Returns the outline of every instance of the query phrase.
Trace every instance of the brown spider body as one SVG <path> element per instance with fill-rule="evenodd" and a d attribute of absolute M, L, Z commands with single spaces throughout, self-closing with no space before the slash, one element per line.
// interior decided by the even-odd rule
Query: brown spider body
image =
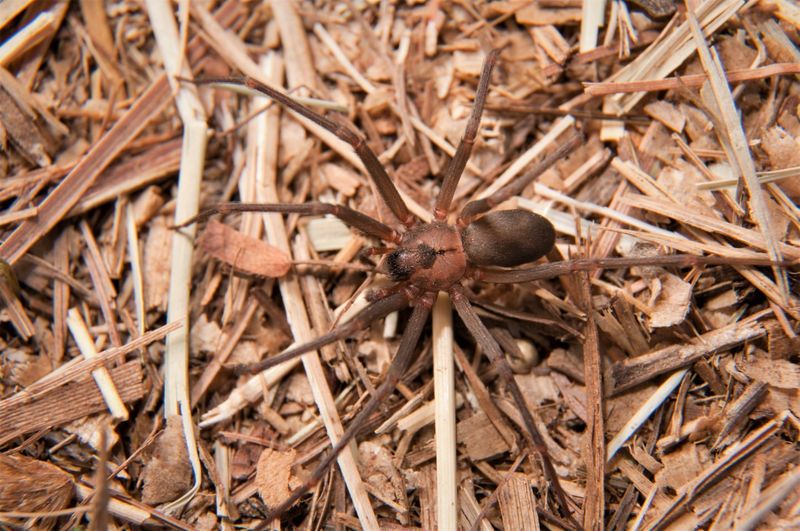
<path fill-rule="evenodd" d="M 203 83 L 220 82 L 248 86 L 320 125 L 351 145 L 362 162 L 385 204 L 404 228 L 396 229 L 347 206 L 321 203 L 285 204 L 226 204 L 209 210 L 183 225 L 216 213 L 252 211 L 307 215 L 331 214 L 370 237 L 380 240 L 391 250 L 375 269 L 397 283 L 391 288 L 370 293 L 370 304 L 351 319 L 312 340 L 244 368 L 248 372 L 260 371 L 337 341 L 351 337 L 374 321 L 399 310 L 412 309 L 394 358 L 384 379 L 306 481 L 281 503 L 269 508 L 264 526 L 285 512 L 322 478 L 341 450 L 349 444 L 369 418 L 392 393 L 413 359 L 437 291 L 447 291 L 463 323 L 503 381 L 521 416 L 525 429 L 522 434 L 532 449 L 540 455 L 543 471 L 561 514 L 569 520 L 563 527 L 577 526 L 542 437 L 500 346 L 470 303 L 468 290 L 461 285 L 463 278 L 481 282 L 518 283 L 606 267 L 627 267 L 644 263 L 641 259 L 617 258 L 576 260 L 509 269 L 532 262 L 549 252 L 555 242 L 555 230 L 549 221 L 538 215 L 519 209 L 490 212 L 493 208 L 519 193 L 550 166 L 570 153 L 581 140 L 580 134 L 574 135 L 522 176 L 486 198 L 469 202 L 462 208 L 455 225 L 447 222 L 456 188 L 475 141 L 492 71 L 499 52 L 494 50 L 487 56 L 476 91 L 475 104 L 462 140 L 443 174 L 441 188 L 433 209 L 435 220 L 428 223 L 417 223 L 387 173 L 362 137 L 349 129 L 303 106 L 281 93 L 250 78 L 206 79 Z M 718 257 L 675 256 L 653 259 L 653 264 L 686 265 L 721 263 Z"/>
<path fill-rule="evenodd" d="M 217 206 L 188 221 L 184 225 L 216 213 L 251 211 L 290 213 L 305 215 L 333 214 L 353 227 L 393 248 L 375 269 L 396 282 L 394 287 L 369 293 L 370 304 L 349 321 L 308 342 L 244 368 L 248 373 L 274 366 L 335 341 L 350 337 L 374 321 L 404 308 L 413 307 L 394 359 L 384 380 L 302 487 L 295 489 L 287 499 L 268 511 L 267 522 L 282 514 L 318 481 L 366 420 L 392 392 L 411 362 L 437 292 L 446 290 L 465 325 L 505 382 L 522 415 L 529 444 L 541 457 L 545 474 L 563 514 L 573 522 L 564 493 L 541 436 L 501 349 L 468 301 L 468 292 L 460 283 L 465 278 L 481 279 L 486 265 L 507 267 L 531 262 L 547 253 L 553 246 L 555 231 L 545 218 L 523 210 L 488 212 L 513 195 L 574 148 L 581 136 L 575 135 L 513 184 L 484 199 L 468 203 L 461 211 L 455 224 L 447 224 L 454 193 L 475 141 L 488 89 L 490 75 L 500 51 L 496 50 L 487 55 L 476 92 L 475 104 L 462 140 L 442 176 L 442 186 L 433 209 L 434 221 L 427 223 L 416 222 L 387 173 L 362 137 L 343 126 L 302 106 L 281 93 L 252 79 L 205 79 L 203 83 L 221 82 L 249 86 L 329 130 L 351 145 L 365 166 L 380 196 L 404 228 L 396 229 L 346 206 L 320 203 L 290 204 L 229 204 Z M 504 270 L 513 275 L 518 271 Z"/>
<path fill-rule="evenodd" d="M 408 281 L 421 291 L 430 292 L 445 291 L 465 277 L 469 266 L 491 266 L 512 267 L 532 262 L 543 256 L 553 247 L 555 240 L 555 231 L 551 223 L 545 218 L 526 210 L 515 209 L 489 213 L 468 224 L 459 234 L 457 228 L 444 222 L 436 221 L 416 226 L 405 233 L 397 249 L 388 254 L 377 270 L 384 273 L 394 281 Z"/>

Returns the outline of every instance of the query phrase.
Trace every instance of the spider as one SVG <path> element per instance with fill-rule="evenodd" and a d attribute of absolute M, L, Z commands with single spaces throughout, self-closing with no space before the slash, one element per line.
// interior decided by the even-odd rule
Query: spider
<path fill-rule="evenodd" d="M 563 515 L 577 527 L 542 437 L 500 346 L 471 305 L 463 280 L 514 283 L 549 278 L 577 271 L 611 267 L 625 267 L 647 263 L 641 258 L 622 258 L 573 260 L 519 268 L 546 255 L 555 246 L 555 228 L 546 218 L 523 209 L 491 211 L 494 207 L 520 192 L 549 167 L 572 151 L 582 141 L 579 134 L 574 135 L 520 178 L 486 198 L 469 202 L 463 207 L 454 223 L 447 222 L 456 187 L 467 163 L 478 131 L 493 69 L 500 51 L 494 49 L 487 56 L 482 67 L 473 108 L 462 139 L 444 171 L 440 190 L 433 209 L 433 222 L 419 222 L 410 212 L 388 174 L 362 135 L 301 105 L 282 93 L 251 78 L 205 78 L 195 82 L 243 85 L 268 97 L 325 128 L 350 145 L 364 164 L 380 196 L 399 223 L 399 227 L 393 227 L 346 206 L 325 203 L 281 204 L 230 203 L 218 205 L 181 224 L 186 225 L 213 215 L 235 212 L 269 212 L 335 216 L 351 227 L 379 240 L 388 248 L 376 269 L 394 282 L 390 288 L 374 290 L 367 294 L 371 304 L 348 321 L 307 343 L 297 346 L 245 368 L 248 372 L 260 371 L 350 336 L 390 313 L 410 307 L 412 311 L 393 360 L 383 381 L 303 485 L 294 490 L 285 501 L 269 509 L 265 525 L 285 512 L 321 479 L 342 450 L 393 391 L 411 362 L 437 292 L 446 291 L 462 321 L 501 378 L 522 416 L 526 430 L 524 436 L 529 446 L 540 456 L 545 477 Z M 711 257 L 674 255 L 650 260 L 652 264 L 687 265 L 718 263 Z"/>

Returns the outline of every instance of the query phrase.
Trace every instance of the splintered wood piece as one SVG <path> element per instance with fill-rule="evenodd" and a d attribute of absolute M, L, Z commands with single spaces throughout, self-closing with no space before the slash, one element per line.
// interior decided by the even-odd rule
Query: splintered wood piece
<path fill-rule="evenodd" d="M 181 155 L 181 141 L 177 139 L 157 144 L 140 154 L 113 165 L 107 170 L 103 172 L 99 178 L 87 191 L 81 199 L 67 215 L 69 217 L 85 213 L 101 205 L 115 200 L 123 195 L 128 194 L 164 179 L 178 171 Z"/>
<path fill-rule="evenodd" d="M 676 90 L 686 87 L 700 87 L 709 80 L 707 74 L 692 74 L 683 76 L 663 79 L 642 80 L 623 82 L 608 82 L 594 83 L 588 82 L 584 84 L 586 94 L 597 96 L 628 93 L 651 92 L 669 90 Z M 742 70 L 733 70 L 725 72 L 725 76 L 728 82 L 736 83 L 776 76 L 800 74 L 800 64 L 794 63 L 777 63 L 767 66 Z"/>
<path fill-rule="evenodd" d="M 17 282 L 13 270 L 6 262 L 0 261 L 0 297 L 7 312 L 10 320 L 20 337 L 26 341 L 35 334 L 34 326 L 27 314 L 24 307 L 19 299 L 17 294 L 18 288 Z"/>
<path fill-rule="evenodd" d="M 696 498 L 723 478 L 735 467 L 753 458 L 754 452 L 771 440 L 791 416 L 790 412 L 785 412 L 749 434 L 746 438 L 729 448 L 715 461 L 701 470 L 698 467 L 697 474 L 679 488 L 676 496 L 668 505 L 658 510 L 649 520 L 649 526 L 656 527 L 679 516 Z M 680 468 L 673 468 L 671 472 L 680 472 Z"/>
<path fill-rule="evenodd" d="M 416 484 L 418 491 L 420 506 L 420 520 L 423 529 L 436 529 L 436 474 L 434 465 L 430 464 L 421 467 L 416 474 Z"/>
<path fill-rule="evenodd" d="M 16 263 L 28 249 L 55 226 L 72 208 L 95 181 L 101 173 L 139 133 L 151 119 L 171 101 L 169 97 L 169 86 L 166 76 L 161 74 L 137 100 L 124 115 L 104 136 L 47 197 L 39 206 L 39 213 L 36 218 L 24 221 L 0 246 L 0 257 L 12 264 Z"/>
<path fill-rule="evenodd" d="M 51 159 L 58 146 L 55 135 L 48 127 L 47 121 L 44 120 L 39 108 L 33 104 L 34 100 L 12 75 L 4 68 L 0 67 L 0 122 L 12 143 L 17 147 L 19 151 L 30 163 L 44 167 L 51 165 Z M 63 136 L 67 128 L 61 124 L 59 134 Z M 58 122 L 53 118 L 54 124 Z"/>
<path fill-rule="evenodd" d="M 603 519 L 605 503 L 605 467 L 606 457 L 604 432 L 605 434 L 602 360 L 601 361 L 599 332 L 594 320 L 594 314 L 588 274 L 584 273 L 580 275 L 582 305 L 586 310 L 587 320 L 584 329 L 585 338 L 583 351 L 584 365 L 584 377 L 586 390 L 587 428 L 584 436 L 583 453 L 586 470 L 586 493 L 583 511 L 583 529 L 603 530 Z"/>
<path fill-rule="evenodd" d="M 50 390 L 32 398 L 23 391 L 0 403 L 0 444 L 4 444 L 16 437 L 39 429 L 56 427 L 64 423 L 106 410 L 107 405 L 95 381 L 89 378 L 67 384 Z M 109 370 L 111 379 L 119 394 L 123 403 L 130 403 L 140 399 L 145 393 L 141 364 L 137 361 L 132 361 Z"/>
<path fill-rule="evenodd" d="M 474 461 L 492 459 L 508 451 L 510 447 L 503 438 L 484 412 L 479 412 L 457 424 L 457 438 L 458 442 L 465 445 L 467 455 Z"/>
<path fill-rule="evenodd" d="M 536 510 L 537 504 L 532 490 L 530 481 L 525 474 L 513 473 L 499 489 L 498 500 L 504 528 L 525 531 L 535 531 L 540 529 L 538 515 Z"/>
<path fill-rule="evenodd" d="M 687 366 L 709 354 L 729 349 L 744 342 L 767 334 L 765 326 L 753 318 L 747 322 L 740 322 L 702 335 L 697 343 L 684 345 L 679 344 L 670 346 L 611 365 L 604 378 L 605 389 L 612 394 L 618 393 L 650 380 L 661 374 Z"/>
<path fill-rule="evenodd" d="M 717 436 L 716 440 L 711 449 L 717 449 L 726 445 L 726 439 L 730 436 L 734 435 L 734 430 L 741 427 L 747 420 L 748 415 L 758 406 L 767 393 L 768 387 L 766 383 L 762 382 L 754 382 L 741 393 L 739 397 L 726 408 L 725 417 L 725 421 Z"/>
<path fill-rule="evenodd" d="M 291 266 L 291 261 L 281 250 L 258 239 L 248 236 L 217 221 L 213 220 L 208 223 L 199 240 L 199 244 L 205 253 L 231 266 L 235 269 L 249 273 L 269 277 L 280 277 L 286 274 Z"/>

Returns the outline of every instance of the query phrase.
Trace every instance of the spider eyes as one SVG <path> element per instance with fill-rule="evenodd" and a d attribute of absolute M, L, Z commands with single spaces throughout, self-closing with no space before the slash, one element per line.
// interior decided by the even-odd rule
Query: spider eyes
<path fill-rule="evenodd" d="M 513 267 L 534 261 L 548 253 L 555 243 L 555 230 L 552 224 L 544 217 L 526 210 L 514 209 L 488 213 L 470 224 L 462 233 L 463 245 L 469 261 L 474 265 L 487 266 Z"/>
<path fill-rule="evenodd" d="M 439 253 L 427 244 L 422 243 L 417 246 L 412 248 L 399 248 L 388 255 L 387 260 L 388 271 L 391 278 L 395 281 L 407 280 L 415 272 L 420 269 L 430 269 L 434 264 Z"/>

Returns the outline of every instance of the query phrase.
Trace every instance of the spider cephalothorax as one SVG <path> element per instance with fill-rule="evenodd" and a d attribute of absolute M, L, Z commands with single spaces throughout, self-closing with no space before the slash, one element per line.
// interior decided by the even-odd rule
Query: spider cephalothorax
<path fill-rule="evenodd" d="M 445 290 L 463 278 L 467 265 L 467 260 L 458 231 L 453 227 L 443 222 L 434 222 L 416 226 L 405 233 L 398 248 L 388 254 L 379 266 L 378 271 L 385 272 L 393 281 L 409 281 L 424 291 L 434 291 Z"/>

